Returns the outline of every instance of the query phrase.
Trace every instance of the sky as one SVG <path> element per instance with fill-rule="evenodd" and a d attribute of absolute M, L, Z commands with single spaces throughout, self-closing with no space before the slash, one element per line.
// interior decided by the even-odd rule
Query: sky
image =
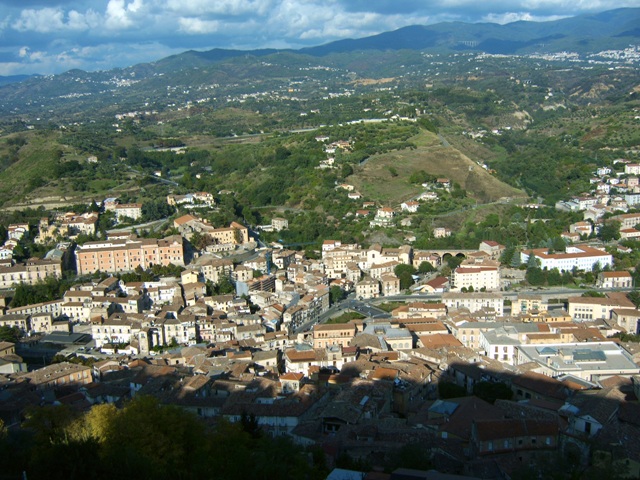
<path fill-rule="evenodd" d="M 190 49 L 202 51 L 217 48 L 248 50 L 259 48 L 297 48 L 320 45 L 340 39 L 364 37 L 416 24 L 423 25 L 449 21 L 508 23 L 519 20 L 544 21 L 624 7 L 640 7 L 640 0 L 333 0 L 0 0 L 0 76 L 24 74 L 56 74 L 75 68 L 90 71 L 104 70 L 155 61 Z"/>

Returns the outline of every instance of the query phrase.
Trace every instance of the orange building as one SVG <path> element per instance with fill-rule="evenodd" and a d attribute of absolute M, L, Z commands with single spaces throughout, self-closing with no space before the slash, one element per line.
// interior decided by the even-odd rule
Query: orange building
<path fill-rule="evenodd" d="M 144 269 L 157 265 L 166 266 L 170 264 L 184 266 L 184 253 L 182 236 L 175 235 L 162 239 L 139 239 L 139 238 L 119 240 L 88 242 L 81 246 L 78 246 L 75 252 L 78 276 L 98 271 L 115 273 L 135 270 L 139 266 Z"/>

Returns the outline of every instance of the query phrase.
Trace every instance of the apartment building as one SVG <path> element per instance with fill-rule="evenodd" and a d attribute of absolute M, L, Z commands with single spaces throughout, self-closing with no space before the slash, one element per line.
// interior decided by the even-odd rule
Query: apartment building
<path fill-rule="evenodd" d="M 61 261 L 32 258 L 22 264 L 18 264 L 7 267 L 0 267 L 0 288 L 8 288 L 14 285 L 22 283 L 32 285 L 41 281 L 48 277 L 60 278 L 62 274 L 62 266 Z"/>
<path fill-rule="evenodd" d="M 486 309 L 490 309 L 494 310 L 496 315 L 503 316 L 503 304 L 504 302 L 503 295 L 499 293 L 483 292 L 460 293 L 456 292 L 445 292 L 442 296 L 443 301 L 448 309 L 468 308 L 471 313 Z"/>
<path fill-rule="evenodd" d="M 488 291 L 499 290 L 500 286 L 500 281 L 499 268 L 496 266 L 478 266 L 464 265 L 456 268 L 452 275 L 452 280 L 453 284 L 451 288 L 456 290 L 471 289 L 478 291 L 483 289 Z"/>
<path fill-rule="evenodd" d="M 340 345 L 343 347 L 347 347 L 356 333 L 356 325 L 351 322 L 344 324 L 318 324 L 313 326 L 313 348 L 321 348 L 336 345 Z"/>
<path fill-rule="evenodd" d="M 138 203 L 132 203 L 128 204 L 118 204 L 115 208 L 116 217 L 118 221 L 122 221 L 125 218 L 136 220 L 140 219 L 142 216 L 142 204 Z"/>
<path fill-rule="evenodd" d="M 615 272 L 601 272 L 598 276 L 596 286 L 599 288 L 629 288 L 633 287 L 633 279 L 629 271 L 617 271 Z"/>
<path fill-rule="evenodd" d="M 611 318 L 611 312 L 615 309 L 631 309 L 635 308 L 634 304 L 628 299 L 624 293 L 608 293 L 605 298 L 593 297 L 570 297 L 568 300 L 568 313 L 573 319 L 580 320 L 608 319 Z"/>
<path fill-rule="evenodd" d="M 75 252 L 77 270 L 79 275 L 89 274 L 98 271 L 113 273 L 131 271 L 139 266 L 144 269 L 157 265 L 166 266 L 170 264 L 184 266 L 184 251 L 182 237 L 177 234 L 163 239 L 141 239 L 137 238 L 120 240 L 89 242 L 77 247 Z"/>
<path fill-rule="evenodd" d="M 578 246 L 568 246 L 565 252 L 549 253 L 549 249 L 545 248 L 531 250 L 521 252 L 521 262 L 527 264 L 531 255 L 535 256 L 538 261 L 541 268 L 550 270 L 556 268 L 560 271 L 570 271 L 575 268 L 582 271 L 592 271 L 595 264 L 599 264 L 601 268 L 612 265 L 613 261 L 612 255 L 602 250 L 592 247 L 584 245 Z"/>

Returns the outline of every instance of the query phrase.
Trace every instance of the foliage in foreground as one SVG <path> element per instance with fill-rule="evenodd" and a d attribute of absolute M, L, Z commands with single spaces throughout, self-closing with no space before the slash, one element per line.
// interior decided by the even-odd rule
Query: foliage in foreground
<path fill-rule="evenodd" d="M 242 424 L 232 424 L 222 421 L 213 429 L 208 428 L 195 416 L 176 406 L 167 406 L 150 397 L 141 397 L 133 400 L 120 410 L 110 405 L 96 405 L 86 413 L 78 415 L 66 406 L 36 408 L 30 412 L 22 430 L 0 439 L 0 456 L 5 459 L 3 470 L 6 475 L 14 474 L 16 479 L 25 471 L 30 479 L 121 478 L 186 479 L 195 478 L 216 478 L 233 479 L 256 478 L 272 479 L 325 478 L 324 463 L 319 455 L 308 455 L 285 438 L 272 439 L 264 435 L 254 435 L 242 428 Z"/>

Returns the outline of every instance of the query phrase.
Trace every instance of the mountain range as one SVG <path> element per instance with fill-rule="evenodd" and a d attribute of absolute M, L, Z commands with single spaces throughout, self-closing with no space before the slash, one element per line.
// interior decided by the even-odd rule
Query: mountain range
<path fill-rule="evenodd" d="M 423 55 L 480 52 L 494 54 L 517 55 L 569 51 L 584 55 L 640 44 L 640 8 L 621 8 L 600 13 L 583 15 L 547 22 L 520 21 L 508 24 L 448 22 L 425 26 L 417 25 L 358 39 L 346 39 L 319 46 L 294 50 L 263 49 L 247 51 L 220 49 L 205 51 L 188 51 L 153 62 L 110 71 L 88 72 L 73 70 L 55 76 L 0 77 L 0 114 L 7 115 L 37 113 L 42 106 L 49 110 L 72 112 L 80 108 L 100 110 L 114 104 L 134 104 L 143 101 L 148 105 L 167 96 L 166 85 L 183 86 L 194 90 L 197 85 L 213 84 L 223 86 L 249 84 L 277 79 L 294 78 L 305 66 L 314 65 L 340 69 L 370 78 L 392 76 L 401 64 L 426 65 Z"/>
<path fill-rule="evenodd" d="M 332 54 L 368 50 L 401 50 L 482 51 L 494 54 L 523 54 L 537 52 L 556 52 L 568 50 L 585 54 L 608 49 L 623 48 L 640 39 L 640 8 L 621 8 L 596 14 L 588 14 L 547 22 L 518 21 L 509 24 L 448 22 L 425 26 L 421 25 L 408 26 L 396 30 L 358 39 L 346 39 L 332 42 L 324 45 L 293 50 L 266 49 L 247 51 L 216 49 L 202 52 L 190 51 L 180 55 L 169 57 L 164 61 L 190 54 L 209 62 L 216 62 L 239 56 L 249 55 L 260 57 L 286 51 L 318 57 Z"/>

